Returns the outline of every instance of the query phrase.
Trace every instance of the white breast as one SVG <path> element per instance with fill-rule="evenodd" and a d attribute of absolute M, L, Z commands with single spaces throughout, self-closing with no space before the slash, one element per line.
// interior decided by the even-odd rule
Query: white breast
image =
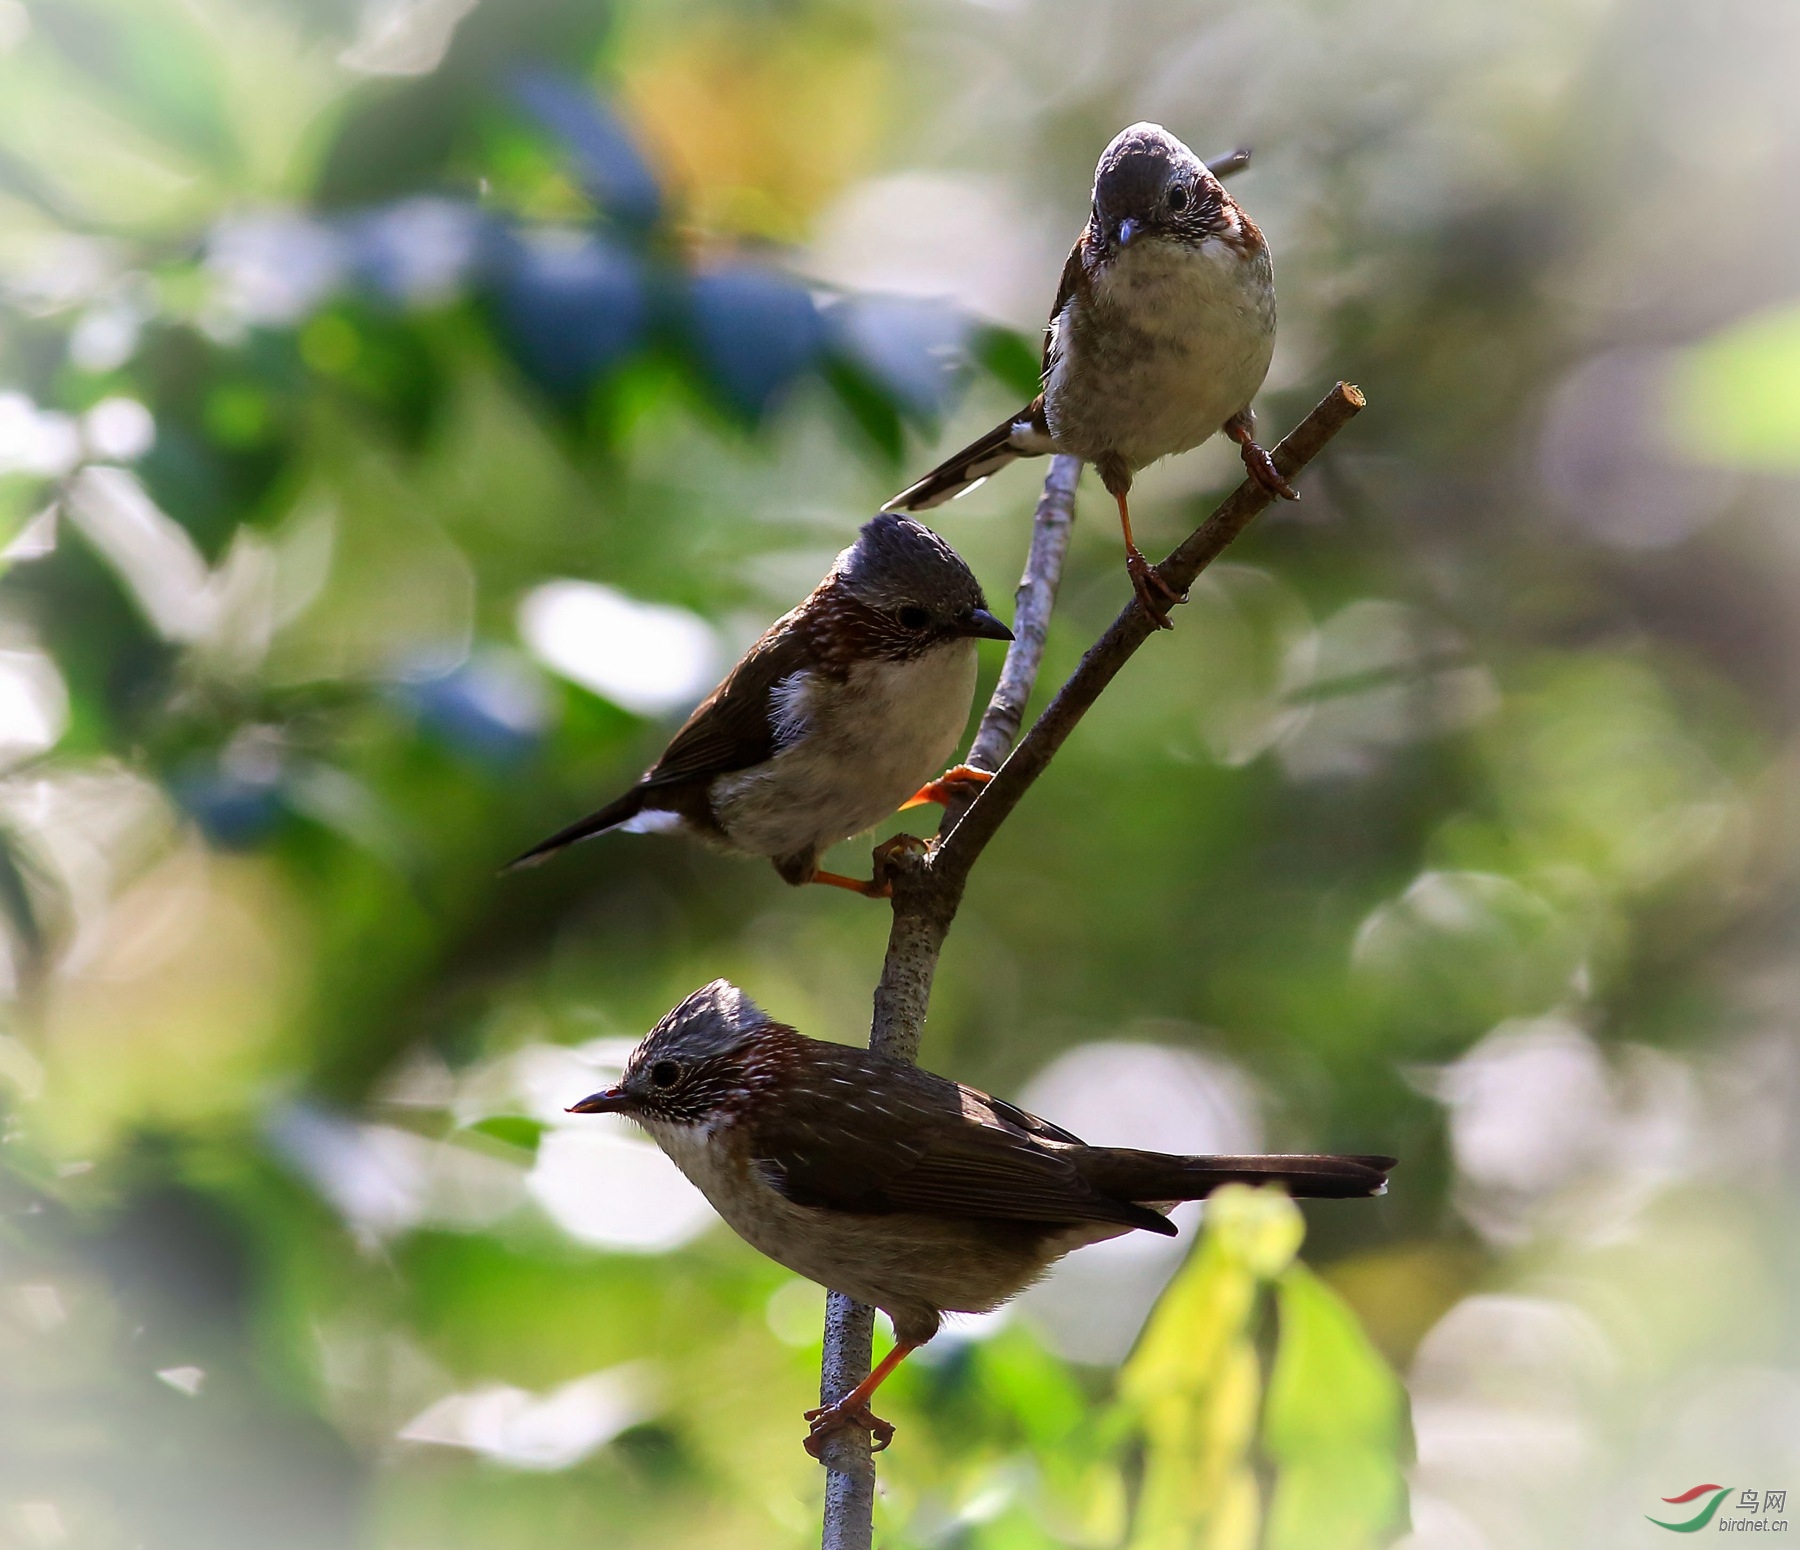
<path fill-rule="evenodd" d="M 1091 460 L 1112 452 L 1135 469 L 1206 441 L 1229 417 L 1247 407 L 1267 374 L 1275 336 L 1274 284 L 1266 247 L 1247 258 L 1222 241 L 1210 240 L 1197 248 L 1149 239 L 1130 248 L 1094 276 L 1092 304 L 1082 315 L 1068 308 L 1056 324 L 1051 370 L 1045 384 L 1046 414 L 1057 448 Z"/>
<path fill-rule="evenodd" d="M 783 723 L 790 735 L 785 747 L 762 766 L 716 781 L 711 795 L 715 812 L 732 846 L 755 855 L 780 856 L 827 847 L 872 828 L 945 767 L 955 752 L 968 719 L 978 663 L 974 641 L 949 641 L 910 661 L 861 663 L 842 680 L 814 674 L 794 675 L 779 694 Z"/>

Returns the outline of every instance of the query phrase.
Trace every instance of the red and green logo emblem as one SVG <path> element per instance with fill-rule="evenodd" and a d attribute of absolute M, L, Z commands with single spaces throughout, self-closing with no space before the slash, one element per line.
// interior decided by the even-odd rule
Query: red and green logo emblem
<path fill-rule="evenodd" d="M 1710 1483 L 1697 1485 L 1678 1495 L 1661 1499 L 1672 1505 L 1685 1505 L 1705 1496 L 1711 1497 L 1694 1517 L 1679 1522 L 1668 1522 L 1651 1517 L 1647 1520 L 1669 1531 L 1681 1533 L 1693 1533 L 1705 1528 L 1715 1515 L 1731 1488 Z"/>

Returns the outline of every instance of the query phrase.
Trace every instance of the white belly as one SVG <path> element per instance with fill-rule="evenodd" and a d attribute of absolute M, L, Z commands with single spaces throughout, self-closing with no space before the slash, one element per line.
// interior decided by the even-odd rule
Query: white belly
<path fill-rule="evenodd" d="M 1092 461 L 1109 453 L 1122 457 L 1133 470 L 1200 444 L 1249 403 L 1266 377 L 1275 338 L 1274 290 L 1267 249 L 1247 259 L 1222 242 L 1209 241 L 1197 249 L 1150 241 L 1128 250 L 1095 277 L 1091 313 L 1076 323 L 1067 308 L 1057 323 L 1045 393 L 1046 416 L 1056 448 Z"/>
<path fill-rule="evenodd" d="M 795 683 L 788 694 L 792 741 L 762 766 L 715 781 L 711 794 L 714 811 L 730 845 L 746 853 L 777 857 L 826 848 L 873 827 L 891 814 L 923 784 L 941 772 L 956 750 L 968 721 L 978 658 L 973 640 L 956 640 L 939 646 L 911 662 L 860 664 L 840 683 L 817 675 Z"/>

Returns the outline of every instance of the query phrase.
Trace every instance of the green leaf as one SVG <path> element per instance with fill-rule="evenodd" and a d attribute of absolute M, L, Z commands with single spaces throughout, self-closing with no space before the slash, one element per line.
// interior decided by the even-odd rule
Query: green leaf
<path fill-rule="evenodd" d="M 980 364 L 1000 381 L 1027 398 L 1035 397 L 1041 387 L 1041 353 L 1039 341 L 1011 329 L 989 327 L 979 330 L 973 342 L 973 353 Z"/>
<path fill-rule="evenodd" d="M 1406 1492 L 1401 1466 L 1407 1446 L 1406 1398 L 1399 1381 L 1370 1342 L 1347 1304 L 1306 1266 L 1295 1263 L 1276 1282 L 1279 1337 L 1263 1423 L 1263 1447 L 1278 1467 L 1263 1550 L 1371 1550 L 1390 1542 L 1406 1521 Z"/>
<path fill-rule="evenodd" d="M 1262 1381 L 1253 1339 L 1260 1290 L 1290 1263 L 1305 1230 L 1298 1210 L 1282 1191 L 1233 1185 L 1220 1190 L 1208 1202 L 1203 1240 L 1160 1302 L 1120 1381 L 1121 1401 L 1137 1418 L 1145 1448 L 1144 1475 L 1130 1542 L 1131 1550 L 1248 1550 L 1255 1542 L 1260 1506 L 1252 1459 Z"/>

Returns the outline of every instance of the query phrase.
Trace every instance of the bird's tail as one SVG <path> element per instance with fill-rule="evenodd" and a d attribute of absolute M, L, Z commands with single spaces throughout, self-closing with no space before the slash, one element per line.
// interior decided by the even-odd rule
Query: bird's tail
<path fill-rule="evenodd" d="M 883 505 L 883 512 L 916 512 L 936 507 L 971 489 L 1019 457 L 1042 455 L 1052 451 L 1043 419 L 1042 397 L 938 466 Z"/>
<path fill-rule="evenodd" d="M 1376 1155 L 1303 1155 L 1181 1156 L 1113 1148 L 1093 1148 L 1084 1158 L 1083 1173 L 1103 1194 L 1136 1202 L 1200 1199 L 1226 1183 L 1279 1184 L 1297 1198 L 1357 1198 L 1385 1193 L 1388 1172 L 1396 1165 L 1396 1158 Z"/>
<path fill-rule="evenodd" d="M 501 871 L 505 873 L 536 866 L 578 841 L 616 828 L 642 813 L 646 790 L 640 785 L 631 789 L 603 808 L 568 826 L 505 864 Z"/>

